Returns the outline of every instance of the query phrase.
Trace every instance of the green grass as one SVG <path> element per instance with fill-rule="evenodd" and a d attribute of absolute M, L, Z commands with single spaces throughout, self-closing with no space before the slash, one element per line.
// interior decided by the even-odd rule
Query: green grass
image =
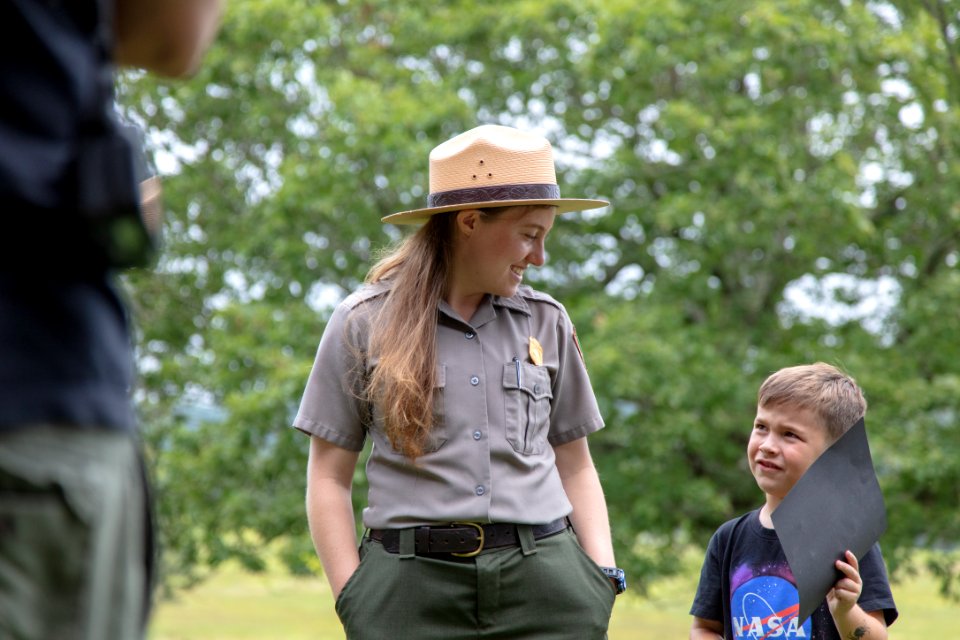
<path fill-rule="evenodd" d="M 173 599 L 160 602 L 156 608 L 150 629 L 149 640 L 343 640 L 342 630 L 334 612 L 330 592 L 323 578 L 296 578 L 275 570 L 260 574 L 252 574 L 228 565 L 198 587 L 177 594 Z M 688 608 L 694 592 L 697 574 L 662 581 L 654 585 L 644 599 L 626 594 L 618 599 L 610 626 L 609 640 L 657 640 L 686 638 L 689 627 Z M 944 632 L 955 627 L 960 604 L 943 599 L 931 578 L 921 575 L 892 585 L 901 617 L 890 630 L 890 640 L 922 640 L 944 637 Z"/>
<path fill-rule="evenodd" d="M 307 640 L 343 640 L 343 634 L 339 621 L 333 611 L 331 594 L 323 578 L 298 578 L 275 571 L 258 574 L 249 573 L 229 565 L 208 580 L 195 588 L 179 592 L 173 599 L 159 602 L 154 612 L 149 635 L 149 640 Z"/>

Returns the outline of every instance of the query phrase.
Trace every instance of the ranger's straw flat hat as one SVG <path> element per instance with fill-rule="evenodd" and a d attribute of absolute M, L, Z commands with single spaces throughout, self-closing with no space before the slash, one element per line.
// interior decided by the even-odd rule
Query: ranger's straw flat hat
<path fill-rule="evenodd" d="M 435 214 L 466 209 L 523 205 L 557 206 L 557 213 L 579 211 L 607 206 L 609 202 L 602 200 L 561 198 L 557 183 L 551 145 L 546 138 L 509 127 L 496 125 L 483 125 L 463 133 L 435 147 L 429 155 L 429 193 L 426 207 L 384 216 L 381 221 L 396 224 L 421 224 Z"/>

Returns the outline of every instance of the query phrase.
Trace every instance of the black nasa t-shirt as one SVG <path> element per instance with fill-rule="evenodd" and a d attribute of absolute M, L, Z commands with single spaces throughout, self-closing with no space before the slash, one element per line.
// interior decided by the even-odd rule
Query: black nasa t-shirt
<path fill-rule="evenodd" d="M 722 525 L 710 540 L 701 573 L 698 589 L 690 613 L 703 619 L 724 621 L 724 639 L 772 638 L 820 640 L 841 640 L 825 600 L 807 620 L 798 620 L 799 597 L 793 576 L 775 531 L 761 526 L 758 509 Z M 889 586 L 885 567 L 879 547 L 875 545 L 860 562 L 863 589 L 858 603 L 866 612 L 882 610 L 888 627 L 898 615 Z"/>

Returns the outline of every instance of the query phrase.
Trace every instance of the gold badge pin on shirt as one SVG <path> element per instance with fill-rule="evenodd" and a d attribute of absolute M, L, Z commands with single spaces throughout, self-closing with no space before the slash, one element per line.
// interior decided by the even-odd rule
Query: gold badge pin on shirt
<path fill-rule="evenodd" d="M 536 365 L 539 366 L 543 364 L 543 348 L 537 339 L 531 336 L 529 339 L 529 354 L 531 362 Z"/>

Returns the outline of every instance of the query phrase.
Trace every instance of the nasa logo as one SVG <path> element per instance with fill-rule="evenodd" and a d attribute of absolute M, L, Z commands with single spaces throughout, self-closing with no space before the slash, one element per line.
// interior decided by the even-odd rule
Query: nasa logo
<path fill-rule="evenodd" d="M 809 619 L 800 624 L 797 618 L 799 609 L 799 598 L 795 586 L 785 579 L 774 576 L 759 576 L 748 581 L 735 590 L 731 599 L 731 617 L 735 638 L 810 638 L 811 624 Z"/>

